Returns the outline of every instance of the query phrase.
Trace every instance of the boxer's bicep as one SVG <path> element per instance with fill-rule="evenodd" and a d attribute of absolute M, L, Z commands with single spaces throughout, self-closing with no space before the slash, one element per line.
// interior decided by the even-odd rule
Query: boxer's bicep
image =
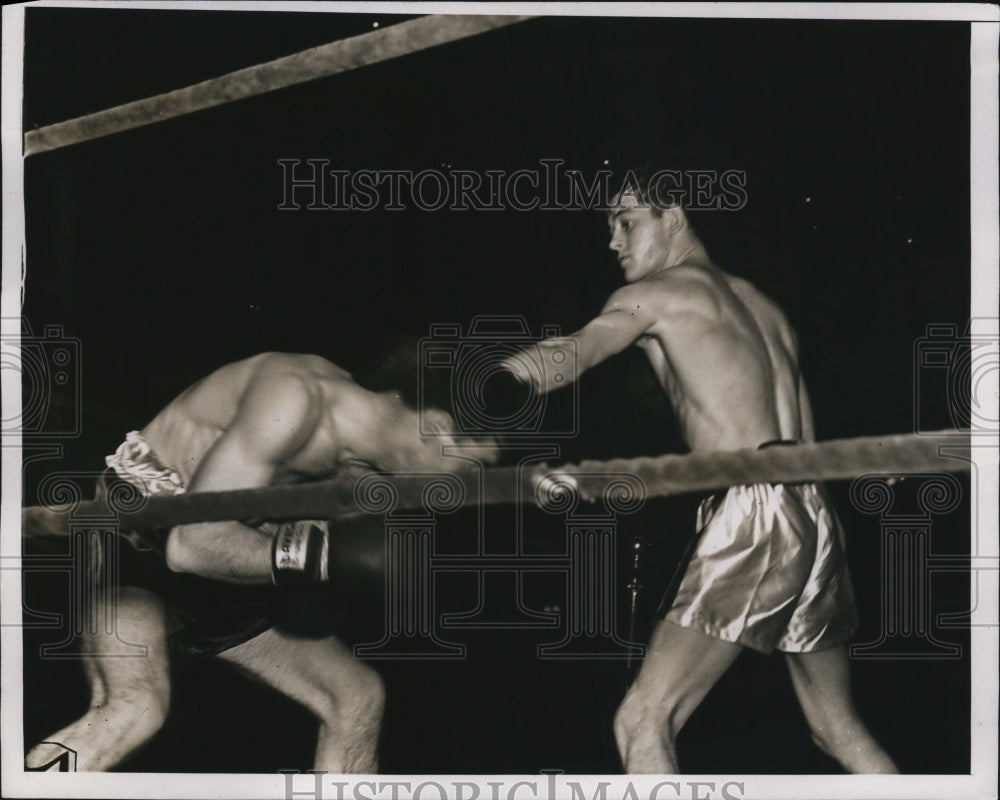
<path fill-rule="evenodd" d="M 300 449 L 314 429 L 319 411 L 312 387 L 293 377 L 260 381 L 251 386 L 242 398 L 236 415 L 202 460 L 189 485 L 189 491 L 222 491 L 234 489 L 263 487 L 271 484 L 280 465 Z M 221 521 L 178 526 L 170 531 L 166 544 L 167 565 L 174 571 L 191 573 L 215 580 L 256 583 L 270 581 L 270 555 L 273 532 L 236 521 Z"/>
<path fill-rule="evenodd" d="M 572 336 L 576 343 L 579 371 L 583 372 L 622 351 L 635 342 L 651 327 L 645 314 L 630 311 L 621 304 L 608 302 L 601 314 Z"/>
<path fill-rule="evenodd" d="M 218 491 L 243 488 L 255 488 L 267 486 L 272 482 L 277 466 L 277 462 L 265 457 L 259 449 L 254 447 L 252 438 L 242 436 L 236 432 L 227 431 L 217 441 L 203 459 L 191 482 L 189 492 Z"/>
<path fill-rule="evenodd" d="M 192 479 L 189 491 L 220 491 L 230 489 L 263 487 L 270 485 L 279 466 L 302 447 L 314 429 L 318 410 L 312 387 L 297 378 L 282 380 L 260 381 L 251 386 L 241 400 L 234 418 L 203 458 Z"/>

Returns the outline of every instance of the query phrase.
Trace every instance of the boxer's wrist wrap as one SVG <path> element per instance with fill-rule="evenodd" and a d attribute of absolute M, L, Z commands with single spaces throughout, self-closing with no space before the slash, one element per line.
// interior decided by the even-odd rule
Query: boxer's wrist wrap
<path fill-rule="evenodd" d="M 298 523 L 281 526 L 274 537 L 272 545 L 272 580 L 275 585 L 284 585 L 328 581 L 329 542 L 327 530 L 313 522 L 303 521 Z"/>

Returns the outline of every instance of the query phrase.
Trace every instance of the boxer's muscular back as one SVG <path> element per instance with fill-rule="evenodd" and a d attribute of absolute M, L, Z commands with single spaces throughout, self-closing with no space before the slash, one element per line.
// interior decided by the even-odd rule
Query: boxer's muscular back
<path fill-rule="evenodd" d="M 255 382 L 290 376 L 307 386 L 354 385 L 347 372 L 318 356 L 294 354 L 264 353 L 222 367 L 189 387 L 160 412 L 142 431 L 157 457 L 167 466 L 177 471 L 187 486 L 206 453 L 236 417 L 248 388 Z M 319 391 L 317 397 L 325 400 L 329 392 Z"/>
<path fill-rule="evenodd" d="M 780 438 L 788 440 L 812 439 L 811 414 L 800 371 L 797 336 L 781 309 L 772 301 L 748 282 L 734 276 L 726 276 L 731 289 L 754 319 L 768 353 L 773 389 L 773 401 L 778 420 Z"/>
<path fill-rule="evenodd" d="M 800 404 L 800 383 L 795 335 L 779 308 L 749 283 L 711 267 L 686 266 L 669 269 L 650 282 L 653 322 L 641 343 L 673 404 L 691 450 L 752 448 L 772 439 L 803 439 L 803 418 L 809 411 Z"/>

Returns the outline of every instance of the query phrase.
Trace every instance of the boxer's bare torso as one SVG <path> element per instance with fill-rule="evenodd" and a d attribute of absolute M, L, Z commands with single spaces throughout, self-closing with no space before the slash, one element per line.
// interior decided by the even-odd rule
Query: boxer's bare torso
<path fill-rule="evenodd" d="M 243 403 L 249 392 L 270 393 L 275 400 L 268 409 L 271 417 L 255 421 L 258 425 L 281 427 L 282 397 L 289 417 L 286 433 L 293 444 L 275 468 L 270 484 L 293 483 L 329 475 L 335 465 L 355 457 L 348 443 L 355 435 L 343 418 L 357 415 L 350 412 L 363 402 L 362 391 L 346 371 L 319 356 L 276 353 L 264 353 L 222 367 L 188 388 L 159 413 L 141 432 L 162 462 L 178 472 L 186 485 L 190 485 L 203 459 L 220 437 L 245 410 Z"/>
<path fill-rule="evenodd" d="M 750 448 L 774 439 L 796 440 L 813 438 L 807 401 L 800 377 L 795 337 L 781 310 L 750 284 L 707 265 L 689 266 L 683 265 L 630 285 L 608 305 L 617 312 L 637 304 L 648 325 L 636 343 L 644 350 L 678 418 L 687 443 L 693 451 Z"/>
<path fill-rule="evenodd" d="M 346 371 L 315 355 L 266 353 L 222 367 L 180 394 L 142 432 L 160 462 L 178 472 L 190 492 L 256 488 L 328 478 L 347 469 L 365 465 L 387 471 L 455 471 L 467 463 L 447 455 L 447 446 L 453 443 L 454 424 L 447 414 L 433 409 L 415 410 L 404 405 L 397 392 L 371 392 L 355 383 Z M 166 546 L 167 563 L 172 569 L 222 581 L 254 583 L 269 580 L 270 535 L 235 521 L 181 525 L 171 530 Z M 484 441 L 462 452 L 491 464 L 497 454 L 493 442 Z"/>
<path fill-rule="evenodd" d="M 629 193 L 621 197 L 621 206 L 610 215 L 611 241 L 627 283 L 612 294 L 599 315 L 572 336 L 579 374 L 635 343 L 644 350 L 677 416 L 688 446 L 694 451 L 750 449 L 771 440 L 811 440 L 813 436 L 811 410 L 799 370 L 796 338 L 781 309 L 751 284 L 714 267 L 697 238 L 690 232 L 679 209 L 657 216 Z M 559 387 L 555 371 L 545 369 L 555 351 L 565 347 L 565 337 L 539 343 L 541 369 L 527 370 L 517 365 L 517 357 L 508 359 L 508 366 L 543 392 Z"/>

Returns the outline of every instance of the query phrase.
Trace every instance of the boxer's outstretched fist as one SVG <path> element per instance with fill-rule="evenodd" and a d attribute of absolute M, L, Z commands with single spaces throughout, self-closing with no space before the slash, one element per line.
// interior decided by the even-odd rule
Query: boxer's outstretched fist
<path fill-rule="evenodd" d="M 515 373 L 505 369 L 499 369 L 485 378 L 480 388 L 480 396 L 486 416 L 496 420 L 512 419 L 517 416 L 530 401 L 533 394 L 533 390 L 530 384 L 520 379 Z"/>

